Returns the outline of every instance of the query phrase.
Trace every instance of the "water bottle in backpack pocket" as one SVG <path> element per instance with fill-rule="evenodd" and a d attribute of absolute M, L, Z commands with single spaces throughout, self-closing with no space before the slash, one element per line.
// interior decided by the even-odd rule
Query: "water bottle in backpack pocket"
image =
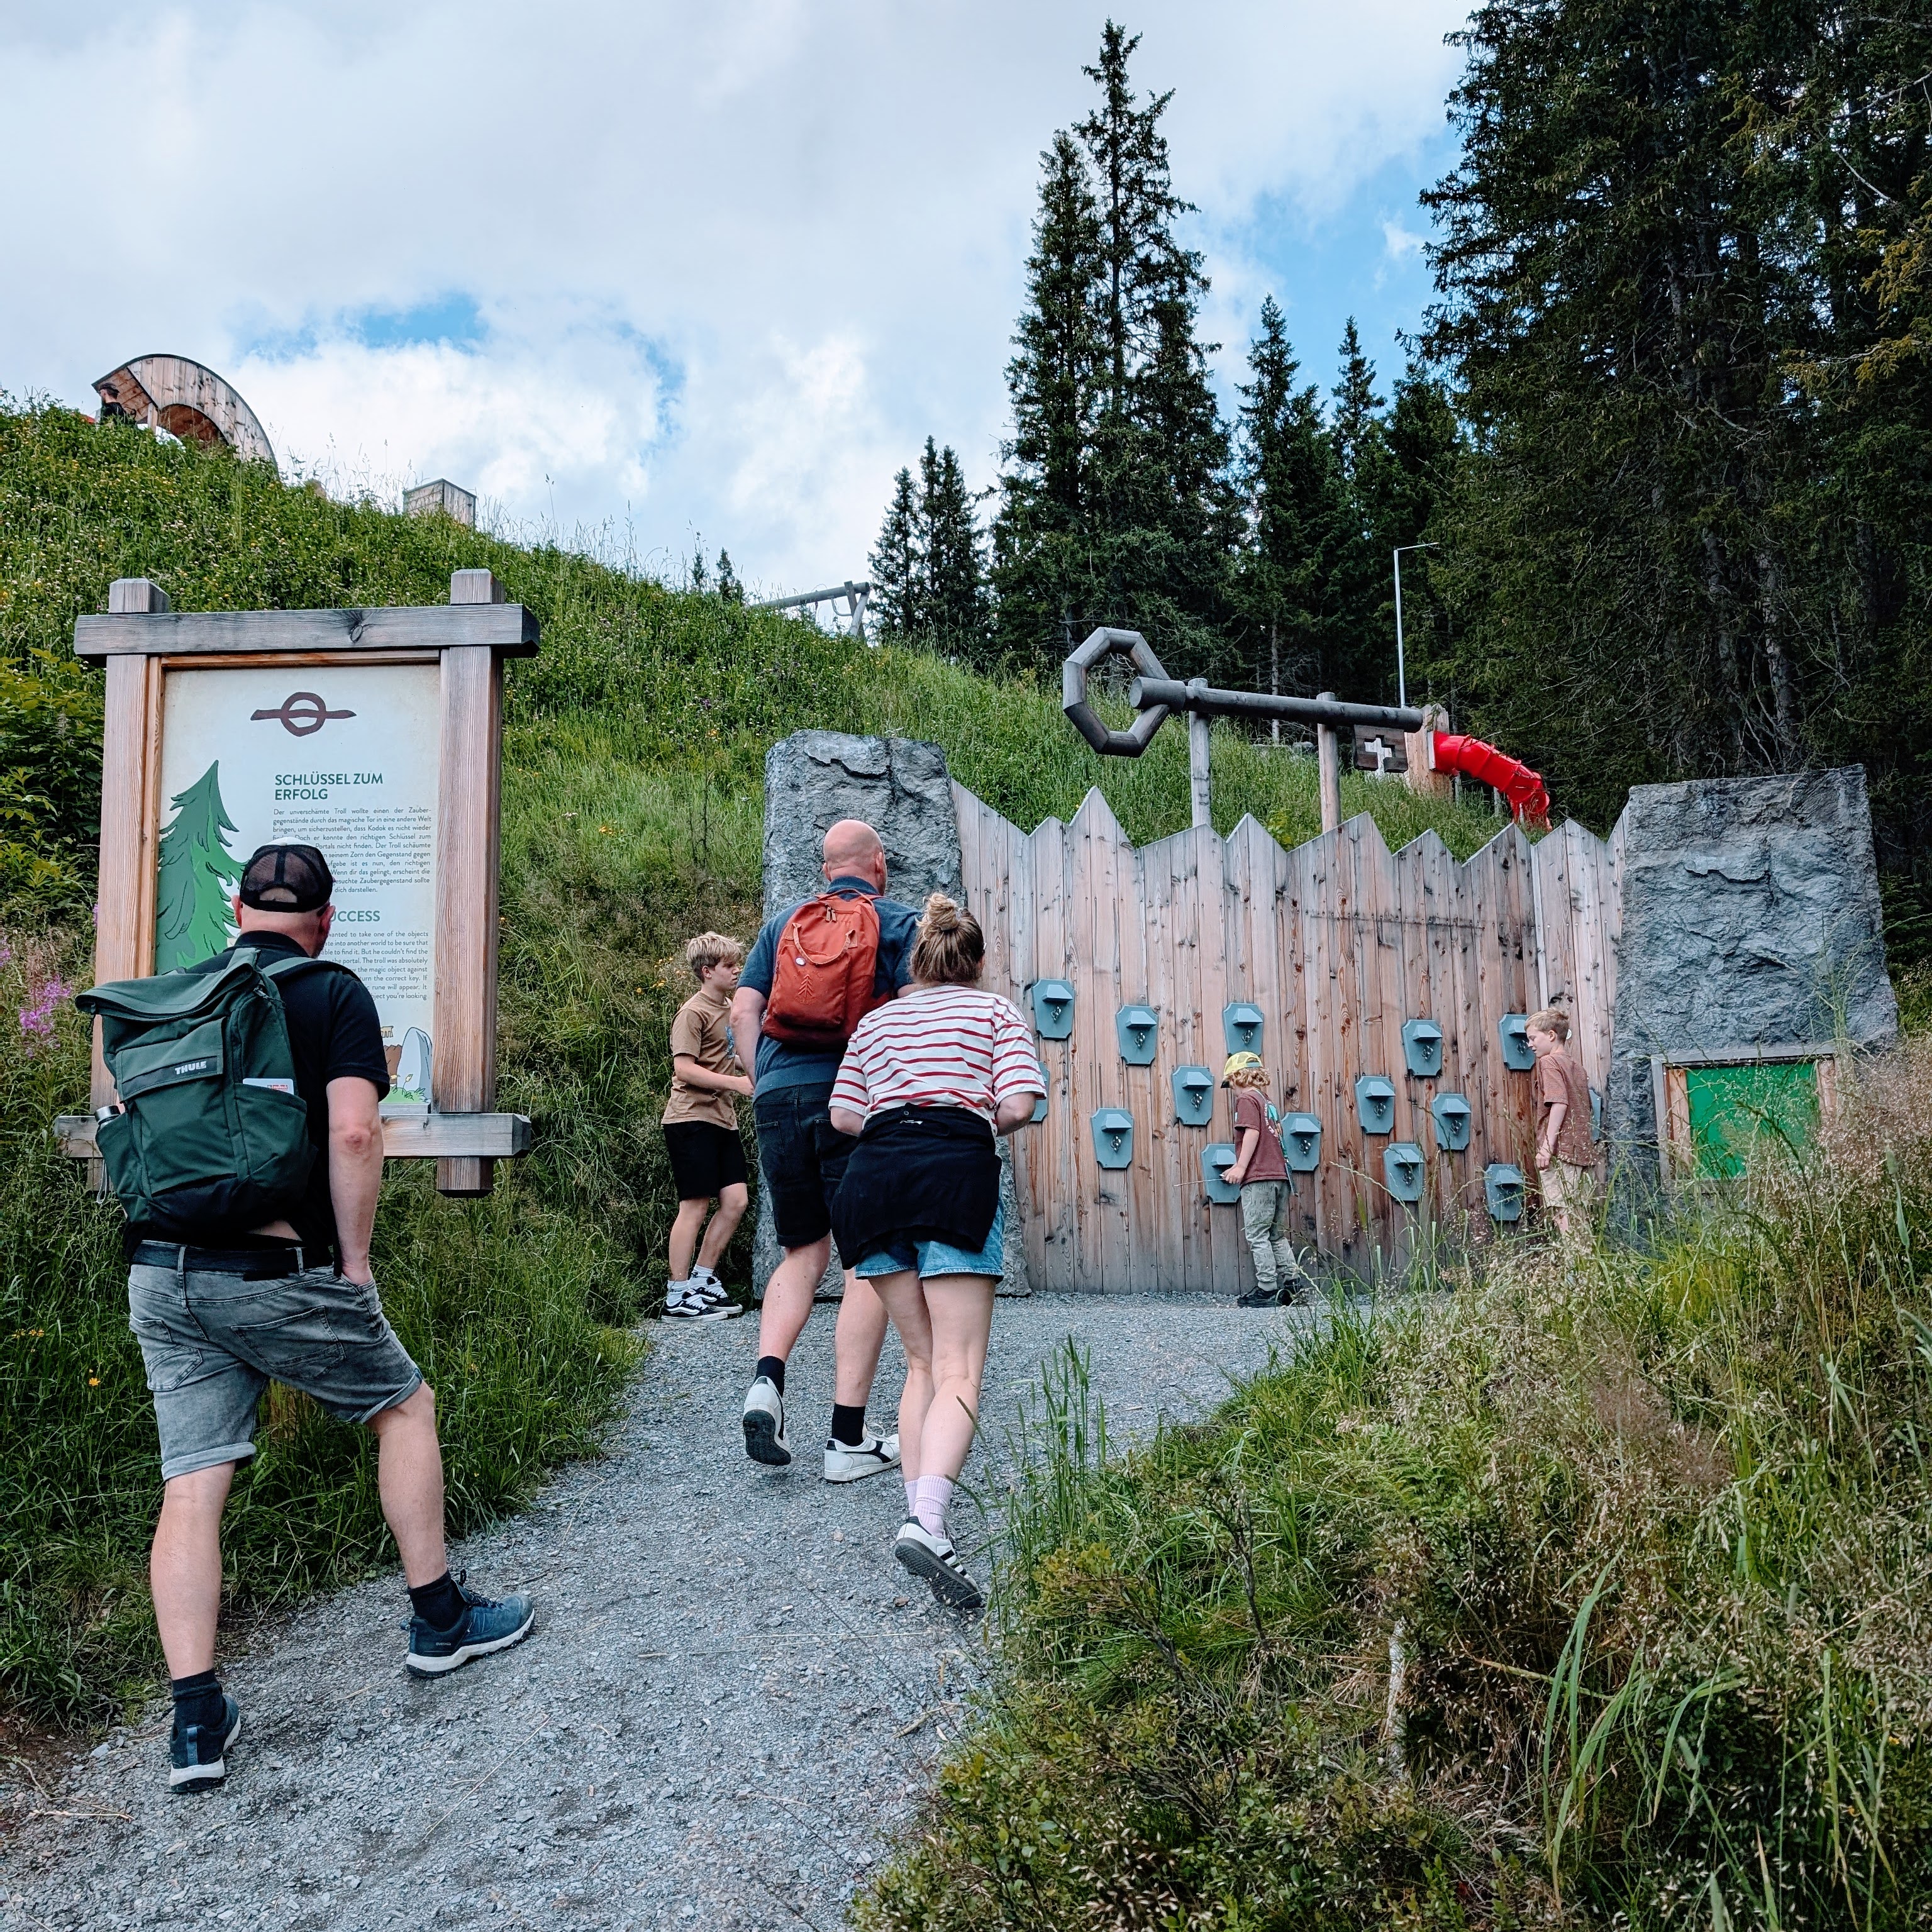
<path fill-rule="evenodd" d="M 98 1114 L 96 1137 L 111 1188 L 134 1222 L 178 1232 L 184 1240 L 244 1231 L 285 1216 L 304 1194 L 314 1158 L 306 1102 L 297 1094 L 285 1011 L 277 982 L 304 970 L 343 970 L 308 958 L 278 958 L 262 967 L 253 949 L 238 947 L 217 973 L 178 973 L 101 984 L 76 997 L 77 1007 L 100 1018 L 103 1054 L 120 1103 Z"/>

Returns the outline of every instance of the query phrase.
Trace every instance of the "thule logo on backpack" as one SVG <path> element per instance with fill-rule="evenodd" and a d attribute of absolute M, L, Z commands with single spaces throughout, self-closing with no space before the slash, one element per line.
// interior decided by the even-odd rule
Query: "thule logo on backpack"
<path fill-rule="evenodd" d="M 212 1064 L 210 1059 L 205 1058 L 198 1060 L 177 1064 L 172 1070 L 178 1076 L 206 1070 Z"/>

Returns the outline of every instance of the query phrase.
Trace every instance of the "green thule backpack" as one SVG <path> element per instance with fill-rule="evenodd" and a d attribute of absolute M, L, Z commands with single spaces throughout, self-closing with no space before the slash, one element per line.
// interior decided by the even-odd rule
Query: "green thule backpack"
<path fill-rule="evenodd" d="M 238 947 L 218 972 L 182 972 L 102 984 L 76 997 L 76 1007 L 101 1018 L 103 1053 L 120 1103 L 97 1113 L 97 1139 L 110 1186 L 133 1222 L 193 1232 L 238 1232 L 282 1216 L 301 1198 L 314 1159 L 306 1102 L 296 1092 L 286 1014 L 276 982 L 325 963 L 307 958 L 277 958 L 261 966 L 254 949 Z"/>

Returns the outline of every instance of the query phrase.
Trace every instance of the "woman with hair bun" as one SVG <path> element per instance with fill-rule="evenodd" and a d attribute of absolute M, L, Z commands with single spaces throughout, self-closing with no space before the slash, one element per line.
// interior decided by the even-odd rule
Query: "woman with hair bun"
<path fill-rule="evenodd" d="M 944 893 L 928 896 L 910 961 L 911 988 L 862 1019 L 850 1040 L 830 1101 L 830 1124 L 860 1138 L 832 1212 L 842 1259 L 878 1292 L 902 1341 L 908 1371 L 899 1412 L 899 1441 L 909 1514 L 894 1543 L 897 1561 L 928 1581 L 942 1603 L 970 1611 L 984 1601 L 946 1534 L 946 1508 L 974 1436 L 1004 1237 L 996 1140 L 1028 1122 L 1045 1084 L 1030 1028 L 1011 1003 L 980 988 L 985 946 L 979 923 Z"/>

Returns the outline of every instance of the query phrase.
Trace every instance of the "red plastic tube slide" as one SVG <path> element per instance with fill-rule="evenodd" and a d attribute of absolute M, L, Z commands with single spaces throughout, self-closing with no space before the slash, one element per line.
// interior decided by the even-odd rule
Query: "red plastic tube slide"
<path fill-rule="evenodd" d="M 1466 735 L 1439 732 L 1432 734 L 1432 763 L 1436 770 L 1462 773 L 1502 793 L 1517 821 L 1540 828 L 1547 827 L 1551 803 L 1542 777 L 1536 772 L 1485 742 Z"/>

